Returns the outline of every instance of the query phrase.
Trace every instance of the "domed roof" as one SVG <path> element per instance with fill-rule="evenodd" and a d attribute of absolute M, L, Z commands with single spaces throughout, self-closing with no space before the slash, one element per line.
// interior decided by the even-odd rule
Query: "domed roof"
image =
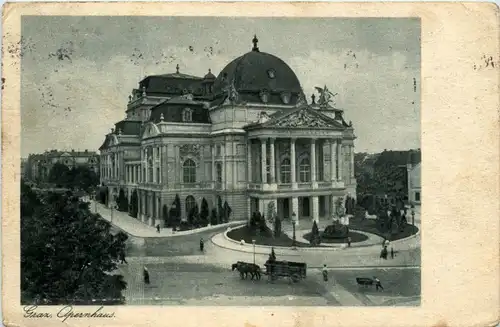
<path fill-rule="evenodd" d="M 254 47 L 251 51 L 237 58 L 228 64 L 220 73 L 214 83 L 214 94 L 221 94 L 227 86 L 232 83 L 237 91 L 257 92 L 266 91 L 273 93 L 278 92 L 282 92 L 301 93 L 301 88 L 300 83 L 297 77 L 291 68 L 281 59 L 273 55 L 259 51 L 257 44 L 258 40 L 254 37 Z"/>

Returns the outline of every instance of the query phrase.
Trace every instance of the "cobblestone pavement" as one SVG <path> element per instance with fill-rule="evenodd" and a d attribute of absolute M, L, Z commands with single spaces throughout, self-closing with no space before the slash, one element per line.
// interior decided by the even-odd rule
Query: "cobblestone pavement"
<path fill-rule="evenodd" d="M 124 294 L 129 305 L 261 305 L 362 306 L 397 305 L 418 305 L 420 300 L 420 273 L 419 269 L 401 268 L 375 269 L 332 269 L 329 273 L 330 278 L 328 282 L 323 282 L 320 269 L 309 269 L 307 278 L 297 283 L 292 283 L 284 279 L 270 282 L 265 275 L 260 281 L 242 280 L 236 272 L 232 272 L 229 266 L 179 262 L 180 257 L 175 258 L 155 257 L 129 257 L 129 265 L 120 265 L 119 270 L 124 276 L 128 284 Z M 377 291 L 373 288 L 358 288 L 354 278 L 378 276 L 384 286 L 385 291 Z M 144 286 L 142 276 L 142 269 L 146 265 L 150 273 L 151 285 Z"/>

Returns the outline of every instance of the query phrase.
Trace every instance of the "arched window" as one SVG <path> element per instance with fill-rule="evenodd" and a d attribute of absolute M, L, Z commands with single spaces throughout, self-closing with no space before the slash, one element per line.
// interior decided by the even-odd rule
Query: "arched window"
<path fill-rule="evenodd" d="M 184 162 L 183 167 L 183 179 L 184 183 L 195 183 L 196 181 L 196 165 L 194 161 L 190 159 L 188 159 Z"/>
<path fill-rule="evenodd" d="M 300 182 L 309 182 L 310 180 L 310 163 L 308 158 L 304 158 L 300 163 L 299 168 L 299 174 Z"/>
<path fill-rule="evenodd" d="M 221 163 L 216 163 L 216 179 L 218 183 L 222 183 L 222 167 Z"/>
<path fill-rule="evenodd" d="M 189 195 L 191 196 L 187 196 L 185 201 L 186 215 L 190 215 L 189 214 L 194 207 L 195 207 L 196 203 L 196 202 L 193 196 Z"/>
<path fill-rule="evenodd" d="M 192 122 L 192 110 L 189 108 L 185 108 L 182 114 L 182 118 L 183 122 Z"/>
<path fill-rule="evenodd" d="M 290 159 L 286 158 L 283 160 L 282 160 L 280 168 L 281 178 L 281 183 L 291 183 L 291 170 Z"/>

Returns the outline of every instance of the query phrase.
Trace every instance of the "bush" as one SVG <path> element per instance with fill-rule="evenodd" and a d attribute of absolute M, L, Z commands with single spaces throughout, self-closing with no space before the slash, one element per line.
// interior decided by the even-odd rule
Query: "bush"
<path fill-rule="evenodd" d="M 201 203 L 200 220 L 200 225 L 204 227 L 208 225 L 209 221 L 209 213 L 210 215 L 208 204 L 205 198 L 203 198 Z"/>
<path fill-rule="evenodd" d="M 318 226 L 316 221 L 313 222 L 313 223 L 311 235 L 310 244 L 313 246 L 319 245 L 321 243 L 321 239 Z"/>
<path fill-rule="evenodd" d="M 340 222 L 334 222 L 333 224 L 326 227 L 322 235 L 323 238 L 344 238 L 348 237 L 349 231 L 348 227 L 339 223 Z M 314 224 L 313 227 L 314 229 Z"/>
<path fill-rule="evenodd" d="M 218 224 L 218 220 L 217 211 L 214 207 L 211 212 L 210 219 L 210 224 L 212 225 L 216 225 Z"/>

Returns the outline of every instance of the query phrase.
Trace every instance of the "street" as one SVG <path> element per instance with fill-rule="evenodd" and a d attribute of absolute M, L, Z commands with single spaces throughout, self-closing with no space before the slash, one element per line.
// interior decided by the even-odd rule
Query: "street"
<path fill-rule="evenodd" d="M 320 269 L 308 269 L 307 278 L 297 283 L 291 283 L 286 278 L 270 282 L 264 274 L 261 281 L 241 280 L 239 274 L 226 267 L 204 264 L 180 263 L 160 257 L 133 257 L 128 259 L 129 265 L 120 265 L 119 272 L 124 275 L 128 285 L 124 293 L 128 305 L 269 305 L 313 305 L 317 306 L 330 305 L 336 306 L 383 305 L 391 305 L 406 301 L 418 301 L 420 292 L 420 269 L 400 268 L 382 269 L 357 269 L 329 270 L 329 282 L 323 282 Z M 372 277 L 377 276 L 382 282 L 385 291 L 375 291 L 375 287 L 363 288 L 356 285 L 355 277 Z M 149 271 L 151 284 L 146 286 L 143 281 L 142 270 L 145 265 Z"/>

